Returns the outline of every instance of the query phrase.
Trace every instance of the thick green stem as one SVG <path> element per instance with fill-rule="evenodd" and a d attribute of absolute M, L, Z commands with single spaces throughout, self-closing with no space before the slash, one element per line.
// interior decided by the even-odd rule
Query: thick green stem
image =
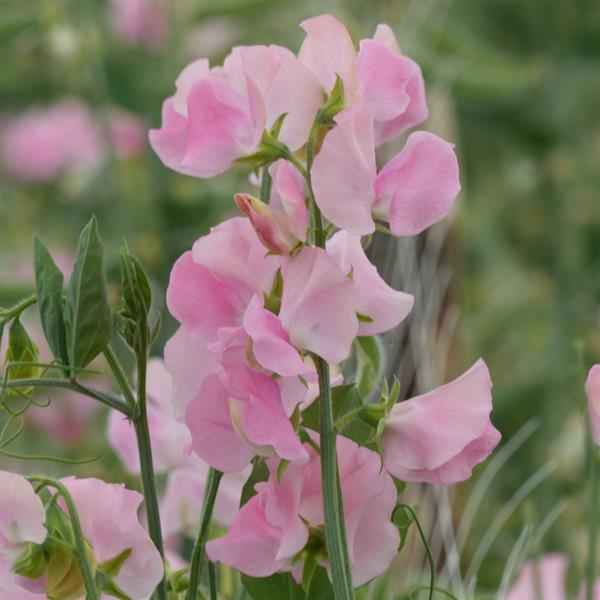
<path fill-rule="evenodd" d="M 161 556 L 164 560 L 164 552 L 159 509 L 154 472 L 151 443 L 148 425 L 147 413 L 146 384 L 147 355 L 144 351 L 139 353 L 137 369 L 138 375 L 137 398 L 137 413 L 133 420 L 137 441 L 143 492 L 150 536 Z M 166 581 L 163 577 L 157 589 L 158 599 L 163 600 L 167 599 Z"/>
<path fill-rule="evenodd" d="M 195 600 L 197 597 L 197 591 L 205 555 L 205 547 L 209 531 L 214 506 L 220 482 L 222 477 L 222 472 L 210 467 L 208 475 L 201 513 L 199 530 L 194 547 L 190 564 L 189 579 L 189 583 L 186 595 L 186 600 Z"/>
<path fill-rule="evenodd" d="M 4 382 L 0 382 L 0 386 L 7 389 L 14 388 L 43 387 L 53 387 L 66 389 L 78 392 L 94 399 L 128 416 L 131 416 L 131 410 L 119 397 L 107 392 L 102 392 L 79 383 L 64 379 L 44 378 L 36 379 L 21 379 Z"/>
<path fill-rule="evenodd" d="M 53 479 L 40 476 L 34 476 L 27 478 L 33 482 L 38 482 L 48 486 L 54 487 L 64 499 L 73 531 L 75 550 L 75 555 L 83 580 L 86 592 L 86 600 L 98 600 L 99 598 L 94 579 L 90 566 L 87 559 L 85 548 L 85 541 L 75 505 L 71 496 L 66 487 L 58 481 Z"/>
<path fill-rule="evenodd" d="M 591 425 L 588 418 L 587 452 L 589 487 L 590 488 L 589 505 L 588 552 L 588 559 L 586 571 L 586 600 L 594 600 L 594 588 L 596 577 L 596 569 L 600 514 L 600 483 L 597 470 L 597 449 L 592 438 Z"/>

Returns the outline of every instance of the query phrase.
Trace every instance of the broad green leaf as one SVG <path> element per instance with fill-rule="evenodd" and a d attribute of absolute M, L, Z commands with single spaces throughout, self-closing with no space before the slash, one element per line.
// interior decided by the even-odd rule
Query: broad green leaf
<path fill-rule="evenodd" d="M 106 281 L 104 272 L 103 247 L 98 233 L 96 220 L 93 216 L 80 235 L 73 272 L 68 286 L 65 318 L 69 364 L 76 367 L 86 367 L 106 346 L 111 335 L 112 316 L 107 297 Z"/>
<path fill-rule="evenodd" d="M 354 343 L 354 350 L 356 358 L 356 383 L 360 396 L 366 399 L 376 388 L 382 373 L 382 366 L 383 360 L 381 346 L 377 337 L 357 337 Z"/>
<path fill-rule="evenodd" d="M 68 364 L 68 360 L 63 304 L 63 274 L 54 262 L 49 252 L 37 235 L 34 239 L 34 266 L 36 285 L 37 302 L 42 326 L 46 339 L 55 359 L 62 364 Z"/>
<path fill-rule="evenodd" d="M 305 600 L 306 596 L 301 588 L 294 580 L 290 573 L 277 573 L 269 577 L 263 578 L 255 578 L 242 574 L 241 579 L 244 588 L 249 595 L 255 600 Z"/>
<path fill-rule="evenodd" d="M 256 458 L 254 462 L 252 472 L 243 487 L 240 502 L 240 506 L 242 506 L 251 498 L 256 494 L 254 487 L 256 484 L 262 481 L 266 481 L 269 477 L 269 471 L 263 460 Z"/>

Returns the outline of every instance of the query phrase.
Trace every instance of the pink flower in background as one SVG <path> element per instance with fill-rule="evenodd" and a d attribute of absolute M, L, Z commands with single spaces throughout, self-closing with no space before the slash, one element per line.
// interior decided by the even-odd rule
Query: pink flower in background
<path fill-rule="evenodd" d="M 451 144 L 428 132 L 416 132 L 410 135 L 403 149 L 377 173 L 375 161 L 373 106 L 365 104 L 342 112 L 336 118 L 337 126 L 326 136 L 321 151 L 315 158 L 312 177 L 315 199 L 324 216 L 337 226 L 356 234 L 365 235 L 375 232 L 375 219 L 387 220 L 394 235 L 416 235 L 448 215 L 460 190 L 457 160 Z"/>
<path fill-rule="evenodd" d="M 153 461 L 155 472 L 165 471 L 175 467 L 190 466 L 197 463 L 189 454 L 188 448 L 192 438 L 187 427 L 175 419 L 171 405 L 172 391 L 171 379 L 161 359 L 153 358 L 148 361 L 147 383 L 148 405 L 148 424 L 152 443 Z M 122 414 L 112 410 L 108 419 L 107 436 L 109 443 L 121 460 L 128 471 L 132 473 L 139 473 L 140 468 L 138 451 L 134 427 Z"/>
<path fill-rule="evenodd" d="M 79 479 L 69 477 L 61 480 L 70 493 L 77 508 L 83 533 L 92 548 L 97 564 L 113 559 L 127 549 L 131 549 L 131 553 L 124 563 L 114 581 L 122 591 L 133 599 L 147 598 L 157 586 L 163 575 L 163 566 L 161 557 L 138 518 L 138 510 L 143 498 L 140 493 L 127 489 L 121 484 L 109 484 L 95 478 Z"/>
<path fill-rule="evenodd" d="M 124 158 L 129 158 L 137 156 L 142 152 L 146 143 L 147 135 L 147 126 L 142 118 L 134 114 L 118 108 L 113 108 L 108 113 L 108 122 L 112 147 L 117 155 Z"/>
<path fill-rule="evenodd" d="M 167 483 L 165 492 L 160 504 L 162 528 L 165 537 L 182 534 L 190 538 L 195 538 L 199 526 L 201 509 L 208 471 L 208 465 L 198 459 L 193 467 L 184 467 L 176 469 L 170 473 Z M 213 513 L 213 519 L 221 526 L 229 526 L 238 511 L 243 486 L 251 472 L 249 468 L 239 473 L 225 474 L 221 479 Z"/>
<path fill-rule="evenodd" d="M 286 114 L 278 138 L 294 151 L 304 145 L 322 99 L 320 87 L 311 72 L 287 49 L 273 46 L 245 46 L 234 48 L 221 67 L 209 68 L 207 59 L 200 59 L 187 66 L 176 81 L 176 94 L 164 102 L 161 129 L 150 131 L 150 142 L 156 153 L 168 167 L 185 174 L 205 178 L 214 176 L 227 170 L 235 160 L 251 154 L 257 150 L 265 129 L 271 130 L 280 116 Z"/>
<path fill-rule="evenodd" d="M 319 459 L 319 455 L 307 444 L 310 460 L 306 465 L 289 465 L 279 479 L 275 476 L 278 461 L 269 461 L 271 475 L 268 481 L 256 485 L 257 494 L 242 507 L 225 536 L 207 543 L 207 552 L 212 560 L 220 561 L 254 577 L 264 577 L 279 571 L 291 571 L 298 580 L 303 563 L 292 561 L 305 547 L 309 537 L 309 528 L 316 530 L 324 523 Z M 398 496 L 391 476 L 381 470 L 380 460 L 377 454 L 343 437 L 338 437 L 337 447 L 340 464 L 340 475 L 351 567 L 355 586 L 362 585 L 385 570 L 397 552 L 400 535 L 390 518 Z M 328 566 L 326 558 L 321 553 L 316 557 L 321 565 Z"/>
<path fill-rule="evenodd" d="M 506 600 L 536 600 L 540 598 L 547 600 L 566 600 L 567 596 L 565 591 L 567 563 L 567 557 L 560 554 L 546 554 L 526 564 L 522 569 L 516 581 L 507 594 Z"/>
<path fill-rule="evenodd" d="M 499 443 L 501 436 L 491 423 L 489 416 L 492 409 L 491 381 L 488 369 L 481 358 L 465 373 L 455 380 L 430 392 L 395 405 L 387 422 L 381 438 L 385 469 L 403 481 L 432 483 L 439 485 L 447 485 L 468 479 L 474 466 L 484 460 Z"/>
<path fill-rule="evenodd" d="M 97 166 L 104 156 L 105 146 L 99 129 L 93 116 L 87 107 L 77 99 L 64 99 L 52 105 L 42 108 L 34 108 L 16 117 L 4 118 L 0 140 L 3 167 L 8 174 L 17 179 L 26 182 L 48 182 L 68 171 L 88 170 Z"/>
<path fill-rule="evenodd" d="M 169 35 L 169 28 L 167 10 L 167 2 L 163 0 L 111 0 L 111 15 L 112 25 L 116 33 L 122 40 L 131 45 L 144 47 L 148 50 L 160 50 L 165 44 Z"/>
<path fill-rule="evenodd" d="M 44 526 L 45 510 L 41 500 L 35 493 L 31 485 L 25 478 L 18 474 L 2 470 L 0 476 L 0 581 L 9 576 L 8 572 L 18 557 L 26 548 L 28 541 L 40 544 L 46 539 L 47 532 Z"/>
<path fill-rule="evenodd" d="M 595 364 L 590 370 L 586 381 L 585 388 L 588 401 L 588 410 L 592 434 L 595 443 L 600 446 L 600 364 Z"/>

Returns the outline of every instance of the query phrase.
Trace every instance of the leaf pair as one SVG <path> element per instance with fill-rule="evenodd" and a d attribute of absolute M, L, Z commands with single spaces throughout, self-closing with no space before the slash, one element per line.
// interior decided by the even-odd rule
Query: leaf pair
<path fill-rule="evenodd" d="M 103 255 L 103 246 L 98 233 L 96 217 L 92 217 L 81 233 L 78 243 L 73 271 L 67 288 L 66 301 L 63 296 L 63 275 L 44 244 L 36 236 L 34 246 L 34 263 L 37 298 L 41 321 L 45 336 L 56 360 L 63 364 L 78 368 L 87 366 L 107 345 L 111 334 L 112 316 L 108 300 Z"/>

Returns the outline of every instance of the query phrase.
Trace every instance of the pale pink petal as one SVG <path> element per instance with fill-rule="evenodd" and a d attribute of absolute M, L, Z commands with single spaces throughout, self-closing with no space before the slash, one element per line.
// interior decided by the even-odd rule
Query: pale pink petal
<path fill-rule="evenodd" d="M 143 499 L 140 493 L 126 489 L 122 484 L 108 484 L 95 478 L 81 479 L 70 477 L 61 480 L 70 493 L 77 508 L 83 533 L 92 546 L 97 563 L 103 562 L 117 556 L 127 549 L 131 549 L 131 554 L 124 563 L 115 579 L 115 583 L 122 591 L 133 599 L 141 599 L 149 596 L 161 580 L 163 573 L 163 565 L 160 555 L 145 530 L 139 522 L 137 512 Z"/>
<path fill-rule="evenodd" d="M 35 493 L 30 483 L 22 476 L 8 471 L 0 470 L 0 559 L 10 567 L 15 559 L 25 550 L 27 542 L 42 543 L 46 537 L 46 530 L 44 526 L 45 510 L 41 500 Z"/>
<path fill-rule="evenodd" d="M 399 116 L 406 111 L 410 101 L 406 88 L 412 74 L 411 66 L 406 58 L 396 54 L 378 42 L 369 39 L 360 41 L 360 50 L 357 61 L 357 68 L 360 85 L 360 92 L 365 101 L 374 104 L 375 108 L 374 116 L 376 121 L 387 121 Z"/>
<path fill-rule="evenodd" d="M 401 54 L 401 50 L 399 46 L 395 35 L 393 31 L 389 25 L 385 24 L 378 24 L 373 39 L 374 40 L 382 44 L 387 48 L 397 54 Z"/>
<path fill-rule="evenodd" d="M 198 456 L 216 469 L 226 472 L 237 472 L 245 468 L 250 462 L 254 453 L 237 434 L 231 420 L 229 405 L 229 394 L 217 375 L 210 375 L 204 379 L 196 397 L 187 407 L 185 420 L 192 434 L 192 449 Z"/>
<path fill-rule="evenodd" d="M 291 344 L 288 336 L 277 316 L 263 307 L 260 299 L 256 295 L 250 303 L 244 316 L 244 328 L 252 340 L 252 352 L 260 364 L 267 369 L 283 376 L 303 374 L 308 370 L 298 352 Z"/>
<path fill-rule="evenodd" d="M 536 600 L 540 598 L 547 600 L 567 600 L 566 587 L 567 557 L 561 554 L 546 554 L 537 559 L 526 564 L 522 569 L 515 583 L 508 592 L 505 600 Z M 537 588 L 539 581 L 539 594 Z"/>
<path fill-rule="evenodd" d="M 336 262 L 344 273 L 351 273 L 354 284 L 353 298 L 356 312 L 369 317 L 373 322 L 359 321 L 358 336 L 369 336 L 384 332 L 394 328 L 407 317 L 413 305 L 414 299 L 412 295 L 397 291 L 387 285 L 379 275 L 376 268 L 371 264 L 363 250 L 360 237 L 343 230 L 336 233 L 327 243 L 327 252 Z"/>
<path fill-rule="evenodd" d="M 585 386 L 588 402 L 588 410 L 593 439 L 600 447 L 600 364 L 596 364 L 590 369 Z"/>
<path fill-rule="evenodd" d="M 488 369 L 484 362 L 480 359 L 465 373 L 454 381 L 421 396 L 396 404 L 387 423 L 381 439 L 383 450 L 385 467 L 389 472 L 406 481 L 427 481 L 444 485 L 467 479 L 475 465 L 484 460 L 500 440 L 500 435 L 490 424 L 489 415 L 492 409 L 491 389 L 492 385 Z"/>
<path fill-rule="evenodd" d="M 187 404 L 195 398 L 204 378 L 209 374 L 215 372 L 218 368 L 215 358 L 207 349 L 204 342 L 196 340 L 181 326 L 166 343 L 164 349 L 165 364 L 172 382 L 172 394 L 170 401 L 174 417 L 183 422 Z"/>
<path fill-rule="evenodd" d="M 305 247 L 284 266 L 283 275 L 284 284 L 279 318 L 292 343 L 297 349 L 312 351 L 330 363 L 339 363 L 348 356 L 352 342 L 358 330 L 358 323 L 352 299 L 353 283 L 324 251 L 318 248 Z"/>
<path fill-rule="evenodd" d="M 344 91 L 346 99 L 351 99 L 355 97 L 357 86 L 356 68 L 355 66 L 356 54 L 354 46 L 346 27 L 330 13 L 303 20 L 300 26 L 308 34 L 303 42 L 298 55 L 300 60 L 315 74 L 325 91 L 330 92 L 335 85 L 336 75 L 340 76 L 344 85 Z"/>
<path fill-rule="evenodd" d="M 303 176 L 288 161 L 281 159 L 272 164 L 269 168 L 269 173 L 272 178 L 272 190 L 271 205 L 276 208 L 280 208 L 288 215 L 290 231 L 301 241 L 306 241 L 308 225 L 308 210 L 306 204 L 306 186 Z"/>
<path fill-rule="evenodd" d="M 374 183 L 376 178 L 375 149 L 373 131 L 373 106 L 364 104 L 343 111 L 336 117 L 337 125 L 326 136 L 320 152 L 315 158 L 312 170 L 312 183 L 316 202 L 325 217 L 335 225 L 356 234 L 366 235 L 375 232 L 375 226 L 371 213 L 375 197 Z"/>
<path fill-rule="evenodd" d="M 385 165 L 377 177 L 375 187 L 377 200 L 374 206 L 374 215 L 389 222 L 392 233 L 405 236 L 416 235 L 448 215 L 460 190 L 457 159 L 451 144 L 428 132 L 417 132 L 410 135 L 403 150 Z"/>
<path fill-rule="evenodd" d="M 181 256 L 175 263 L 172 269 L 167 294 L 167 305 L 171 314 L 195 337 L 210 341 L 215 340 L 219 327 L 234 326 L 240 323 L 246 303 L 242 289 L 213 275 L 210 271 L 196 263 L 192 257 L 192 252 L 188 251 Z"/>
<path fill-rule="evenodd" d="M 188 116 L 187 96 L 195 82 L 204 77 L 208 76 L 209 72 L 209 61 L 205 57 L 194 61 L 185 67 L 175 81 L 176 88 L 176 92 L 172 99 L 172 105 L 175 110 L 184 117 Z"/>

